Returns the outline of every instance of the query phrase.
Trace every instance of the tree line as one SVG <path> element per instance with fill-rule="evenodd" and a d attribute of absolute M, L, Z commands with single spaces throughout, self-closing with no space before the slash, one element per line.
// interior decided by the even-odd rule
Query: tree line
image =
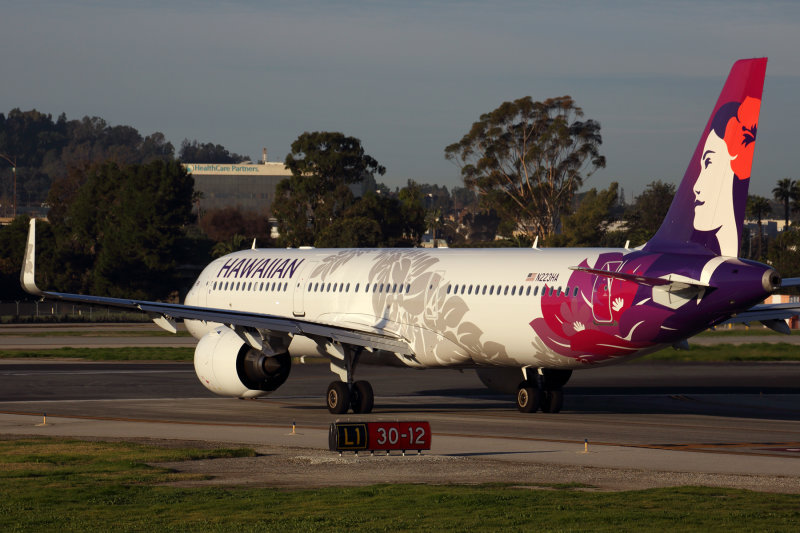
<path fill-rule="evenodd" d="M 0 113 L 0 152 L 8 164 L 0 163 L 0 215 L 11 216 L 13 203 L 12 162 L 16 164 L 18 213 L 34 206 L 48 211 L 49 224 L 39 224 L 37 238 L 40 244 L 37 273 L 42 285 L 65 291 L 157 299 L 176 298 L 176 288 L 185 286 L 197 273 L 198 266 L 209 262 L 214 243 L 198 229 L 192 207 L 196 197 L 193 180 L 179 162 L 237 163 L 248 158 L 228 151 L 218 144 L 184 140 L 176 157 L 174 146 L 159 132 L 143 135 L 131 126 L 112 126 L 98 116 L 69 121 L 63 113 L 57 119 L 36 110 L 24 111 L 14 109 L 6 115 Z M 20 215 L 0 231 L 0 301 L 25 298 L 18 281 L 27 230 L 28 215 Z"/>
<path fill-rule="evenodd" d="M 444 148 L 445 156 L 459 167 L 465 187 L 448 188 L 409 180 L 406 186 L 392 190 L 376 181 L 387 169 L 366 152 L 359 139 L 337 132 L 304 132 L 293 143 L 284 163 L 292 175 L 278 184 L 271 214 L 277 219 L 280 238 L 273 243 L 266 216 L 242 212 L 232 207 L 196 216 L 197 191 L 180 162 L 237 163 L 248 159 L 217 144 L 184 140 L 178 152 L 159 132 L 144 136 L 130 126 L 111 126 L 98 117 L 75 120 L 16 109 L 0 117 L 0 154 L 13 154 L 29 200 L 48 204 L 50 224 L 39 225 L 40 258 L 38 267 L 42 285 L 65 291 L 156 299 L 176 298 L 176 288 L 185 288 L 211 258 L 249 246 L 255 236 L 261 246 L 367 247 L 418 246 L 426 234 L 454 246 L 530 246 L 536 237 L 543 246 L 636 246 L 647 241 L 661 224 L 675 192 L 674 185 L 655 180 L 628 205 L 616 182 L 605 189 L 580 191 L 588 177 L 605 165 L 599 122 L 583 118 L 583 110 L 568 96 L 535 102 L 529 97 L 506 103 L 479 118 L 459 141 Z M 21 298 L 18 277 L 27 229 L 27 218 L 19 217 L 0 231 L 0 299 Z M 797 234 L 792 230 L 769 242 L 760 232 L 743 247 L 751 257 L 772 262 L 786 275 L 797 275 Z M 789 179 L 780 181 L 773 194 L 786 208 L 786 218 L 800 207 L 800 185 Z M 760 224 L 772 209 L 769 200 L 751 197 L 747 213 Z M 5 207 L 8 193 L 3 188 L 0 198 Z M 358 183 L 364 194 L 353 192 Z"/>
<path fill-rule="evenodd" d="M 37 206 L 47 202 L 51 187 L 60 180 L 85 171 L 93 165 L 111 161 L 121 166 L 179 159 L 184 162 L 238 163 L 249 158 L 238 154 L 231 153 L 221 145 L 184 140 L 177 154 L 174 147 L 160 131 L 145 136 L 133 127 L 124 125 L 111 126 L 103 118 L 86 116 L 81 119 L 69 120 L 63 113 L 57 117 L 34 110 L 25 111 L 15 108 L 7 114 L 0 113 L 0 153 L 16 163 L 18 207 Z M 12 167 L 10 162 L 0 162 L 0 216 L 10 216 L 13 199 Z"/>

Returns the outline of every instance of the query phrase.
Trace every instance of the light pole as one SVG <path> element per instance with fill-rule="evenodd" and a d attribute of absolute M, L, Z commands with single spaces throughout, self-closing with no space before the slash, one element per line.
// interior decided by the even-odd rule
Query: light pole
<path fill-rule="evenodd" d="M 0 154 L 0 156 L 7 161 L 12 165 L 13 179 L 13 218 L 16 218 L 17 210 L 17 193 L 16 186 L 17 182 L 16 167 L 16 155 L 13 160 L 8 156 L 4 154 Z"/>

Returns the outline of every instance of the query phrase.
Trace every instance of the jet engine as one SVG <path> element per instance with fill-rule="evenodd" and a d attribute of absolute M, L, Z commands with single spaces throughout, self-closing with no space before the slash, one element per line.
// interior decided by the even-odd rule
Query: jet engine
<path fill-rule="evenodd" d="M 244 398 L 252 398 L 266 395 L 274 391 L 284 383 L 288 377 L 291 369 L 291 358 L 288 352 L 270 355 L 253 348 L 231 329 L 223 326 L 215 329 L 201 338 L 195 350 L 194 363 L 196 374 L 204 386 L 216 394 Z"/>

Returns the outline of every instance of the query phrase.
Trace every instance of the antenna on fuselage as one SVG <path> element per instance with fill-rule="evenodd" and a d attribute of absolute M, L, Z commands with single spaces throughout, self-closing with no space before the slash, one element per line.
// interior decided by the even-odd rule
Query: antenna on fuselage
<path fill-rule="evenodd" d="M 254 238 L 252 244 L 251 249 L 254 250 L 256 249 L 256 238 Z"/>
<path fill-rule="evenodd" d="M 533 241 L 532 249 L 538 249 L 538 234 L 535 238 L 534 243 Z"/>

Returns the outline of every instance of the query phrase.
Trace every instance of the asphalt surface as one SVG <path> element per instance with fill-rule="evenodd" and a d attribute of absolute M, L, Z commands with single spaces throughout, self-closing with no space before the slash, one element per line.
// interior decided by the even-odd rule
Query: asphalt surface
<path fill-rule="evenodd" d="M 413 482 L 469 482 L 514 480 L 587 481 L 609 489 L 682 484 L 704 484 L 789 492 L 800 492 L 800 363 L 735 363 L 713 364 L 634 362 L 576 372 L 565 389 L 565 408 L 560 414 L 521 414 L 515 408 L 511 397 L 489 393 L 472 371 L 416 370 L 361 366 L 357 378 L 370 380 L 376 392 L 375 409 L 371 415 L 338 417 L 343 420 L 425 420 L 431 423 L 434 444 L 423 460 L 360 463 L 364 482 L 407 480 Z M 286 484 L 288 479 L 310 485 L 340 483 L 354 460 L 327 451 L 329 424 L 336 419 L 324 406 L 325 389 L 333 377 L 325 364 L 295 365 L 288 382 L 269 398 L 246 401 L 216 397 L 200 385 L 190 363 L 95 363 L 60 360 L 0 360 L 0 435 L 60 435 L 93 438 L 148 439 L 250 445 L 264 453 L 260 466 L 220 462 L 205 466 L 218 477 L 243 483 L 262 481 L 271 468 L 297 475 L 270 477 L 270 484 Z M 71 343 L 81 345 L 85 339 L 72 337 Z M 365 470 L 378 469 L 370 478 Z"/>

